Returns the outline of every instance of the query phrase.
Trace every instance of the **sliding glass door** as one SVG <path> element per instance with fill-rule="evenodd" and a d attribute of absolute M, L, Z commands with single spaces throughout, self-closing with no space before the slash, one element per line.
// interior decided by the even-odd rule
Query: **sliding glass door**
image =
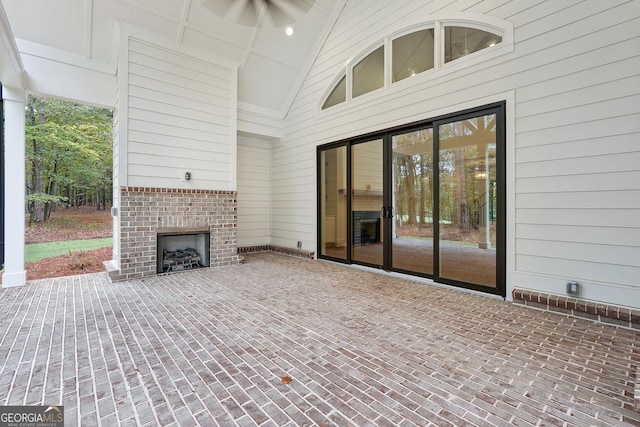
<path fill-rule="evenodd" d="M 393 202 L 392 261 L 392 268 L 401 271 L 422 273 L 428 275 L 433 274 L 433 244 L 434 240 L 433 213 L 433 129 L 428 127 L 392 135 L 393 191 Z"/>
<path fill-rule="evenodd" d="M 366 138 L 343 141 L 318 148 L 319 257 L 359 264 L 431 278 L 438 282 L 504 295 L 505 260 L 504 104 L 489 106 L 382 132 Z"/>
<path fill-rule="evenodd" d="M 320 256 L 343 260 L 347 260 L 347 223 L 348 211 L 347 188 L 347 147 L 343 145 L 337 147 L 325 149 L 320 152 L 318 158 L 319 181 L 321 185 L 319 186 L 320 212 L 319 217 L 320 231 L 319 236 Z"/>
<path fill-rule="evenodd" d="M 350 205 L 352 233 L 351 260 L 367 265 L 376 266 L 384 266 L 384 235 L 385 229 L 384 174 L 384 140 L 380 138 L 368 141 L 356 143 L 351 146 L 351 201 Z"/>
<path fill-rule="evenodd" d="M 502 195 L 497 183 L 497 152 L 496 113 L 491 113 L 437 124 L 438 134 L 438 231 L 437 242 L 438 274 L 440 278 L 492 287 L 496 286 L 497 252 L 498 242 L 496 238 L 498 215 L 497 201 Z"/>

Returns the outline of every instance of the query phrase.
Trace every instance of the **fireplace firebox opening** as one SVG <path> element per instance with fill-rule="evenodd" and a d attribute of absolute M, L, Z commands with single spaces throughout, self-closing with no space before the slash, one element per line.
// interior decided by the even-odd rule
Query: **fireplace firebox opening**
<path fill-rule="evenodd" d="M 200 232 L 176 232 L 158 233 L 157 238 L 157 273 L 164 273 L 206 267 L 210 267 L 210 233 L 206 231 Z"/>

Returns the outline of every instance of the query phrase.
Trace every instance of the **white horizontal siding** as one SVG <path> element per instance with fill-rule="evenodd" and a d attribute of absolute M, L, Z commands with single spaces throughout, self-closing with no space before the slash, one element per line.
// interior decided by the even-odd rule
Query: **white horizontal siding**
<path fill-rule="evenodd" d="M 129 164 L 132 170 L 134 165 L 140 165 L 140 169 L 147 168 L 150 170 L 153 168 L 159 168 L 160 170 L 174 167 L 180 170 L 191 170 L 193 179 L 203 178 L 194 172 L 199 171 L 210 176 L 218 175 L 221 177 L 228 176 L 229 170 L 229 163 L 215 159 L 215 156 L 195 158 L 187 158 L 176 155 L 167 156 L 158 154 L 149 154 L 129 153 Z M 149 165 L 149 159 L 152 159 L 152 165 Z"/>
<path fill-rule="evenodd" d="M 272 240 L 290 245 L 303 235 L 311 249 L 315 247 L 316 211 L 316 145 L 488 103 L 501 94 L 514 93 L 515 103 L 507 108 L 516 115 L 508 118 L 508 221 L 511 225 L 508 240 L 508 295 L 515 286 L 562 294 L 567 278 L 579 278 L 586 294 L 606 302 L 630 305 L 628 295 L 640 295 L 637 260 L 640 243 L 640 117 L 640 2 L 624 0 L 569 0 L 561 2 L 534 0 L 395 1 L 374 0 L 367 2 L 349 1 L 319 54 L 287 116 L 285 143 L 273 149 L 272 167 L 273 203 Z M 318 103 L 347 61 L 392 32 L 433 16 L 444 17 L 461 12 L 477 13 L 507 20 L 514 24 L 515 50 L 465 68 L 456 65 L 425 73 L 325 111 L 318 111 Z"/>
<path fill-rule="evenodd" d="M 635 190 L 639 188 L 640 176 L 640 171 L 635 171 L 631 172 L 617 172 L 586 175 L 575 175 L 559 177 L 546 177 L 518 179 L 515 184 L 516 190 L 520 193 L 540 193 L 567 192 L 572 191 L 576 192 L 589 191 L 608 191 Z"/>
<path fill-rule="evenodd" d="M 175 147 L 181 147 L 184 140 L 197 141 L 198 145 L 204 150 L 213 151 L 221 153 L 228 153 L 229 151 L 227 144 L 224 144 L 224 135 L 211 133 L 204 130 L 192 129 L 184 127 L 180 127 L 166 123 L 155 123 L 131 118 L 129 121 L 129 129 L 132 131 L 138 131 L 141 133 L 146 133 L 153 137 L 160 135 L 173 138 Z M 210 143 L 208 142 L 218 141 L 218 143 Z"/>
<path fill-rule="evenodd" d="M 568 192 L 555 192 L 521 193 L 516 196 L 516 206 L 520 209 L 546 208 L 573 209 L 595 209 L 599 208 L 614 209 L 640 209 L 640 189 L 636 190 L 598 191 Z"/>
<path fill-rule="evenodd" d="M 154 97 L 155 99 L 148 98 L 152 93 L 142 93 L 141 91 L 140 96 L 133 96 L 130 92 L 129 103 L 130 107 L 144 111 L 155 113 L 160 115 L 163 114 L 170 108 L 173 116 L 177 118 L 192 120 L 200 123 L 224 125 L 229 118 L 229 109 L 212 105 L 201 105 L 195 108 L 193 105 L 183 107 L 177 104 L 180 101 L 185 101 L 172 97 L 168 97 L 160 101 L 156 100 L 164 97 Z M 134 90 L 140 88 L 130 88 Z"/>
<path fill-rule="evenodd" d="M 544 208 L 528 209 L 523 209 L 516 207 L 517 211 L 516 216 L 516 220 L 518 224 L 543 224 L 571 226 L 614 227 L 621 227 L 636 228 L 640 227 L 640 218 L 637 209 L 607 209 L 603 208 L 579 209 Z"/>
<path fill-rule="evenodd" d="M 599 283 L 606 284 L 602 286 L 611 289 L 613 293 L 608 298 L 615 297 L 615 287 L 609 285 L 627 284 L 633 288 L 637 287 L 637 279 L 640 269 L 636 267 L 592 262 L 579 260 L 570 260 L 558 258 L 517 254 L 516 259 L 516 267 L 519 272 L 542 274 L 546 276 L 555 276 L 556 280 L 564 286 L 567 280 L 578 280 L 585 286 L 595 286 Z M 614 303 L 627 306 L 637 307 L 637 300 L 622 300 Z"/>
<path fill-rule="evenodd" d="M 522 162 L 517 169 L 516 178 L 524 178 L 550 176 L 556 177 L 570 175 L 585 175 L 618 172 L 632 172 L 637 170 L 640 163 L 640 152 L 633 152 L 609 154 L 605 154 L 597 156 L 582 157 L 579 151 L 575 153 L 576 157 L 553 160 L 552 159 L 541 161 Z"/>
<path fill-rule="evenodd" d="M 543 128 L 528 132 L 519 132 L 516 143 L 517 149 L 540 145 L 559 144 L 574 141 L 578 142 L 591 140 L 595 138 L 608 138 L 614 135 L 636 135 L 638 130 L 637 125 L 638 116 L 624 113 L 619 117 L 601 118 L 594 121 L 571 124 L 554 128 Z"/>
<path fill-rule="evenodd" d="M 624 111 L 626 115 L 640 115 L 640 95 L 634 95 L 614 99 L 604 100 L 596 104 L 578 105 L 568 108 L 562 110 L 538 112 L 537 114 L 517 119 L 517 128 L 523 132 L 535 131 L 541 129 L 558 128 L 568 125 L 579 124 L 587 122 L 592 122 L 613 117 L 619 117 L 620 112 Z M 630 90 L 635 90 L 635 88 L 630 88 Z"/>
<path fill-rule="evenodd" d="M 202 92 L 197 88 L 179 86 L 166 82 L 156 80 L 150 77 L 133 74 L 129 75 L 129 81 L 132 86 L 144 89 L 154 89 L 163 94 L 177 97 L 181 97 L 199 102 L 203 102 L 214 106 L 225 107 L 226 101 L 223 90 L 217 90 L 212 93 Z"/>
<path fill-rule="evenodd" d="M 584 157 L 606 155 L 610 155 L 624 153 L 635 153 L 637 146 L 637 136 L 632 133 L 627 134 L 607 136 L 566 141 L 548 144 L 543 144 L 530 146 L 516 149 L 516 159 L 518 163 L 523 164 L 527 162 L 534 162 L 575 158 L 577 154 Z"/>
<path fill-rule="evenodd" d="M 130 144 L 132 151 L 143 154 L 154 155 L 165 155 L 170 157 L 174 156 L 179 158 L 185 156 L 190 159 L 197 155 L 201 158 L 206 158 L 220 154 L 225 154 L 215 151 L 216 147 L 212 145 L 211 147 L 202 147 L 200 141 L 184 138 L 181 139 L 181 145 L 178 147 L 172 144 L 176 141 L 168 135 L 163 135 L 134 131 L 130 131 Z"/>
<path fill-rule="evenodd" d="M 236 188 L 236 111 L 236 68 L 228 65 L 219 65 L 207 59 L 175 50 L 160 42 L 155 43 L 130 36 L 127 41 L 126 69 L 125 99 L 121 100 L 127 111 L 126 142 L 126 165 L 121 165 L 118 171 L 126 175 L 126 185 L 177 188 L 228 190 Z M 186 172 L 191 172 L 191 181 L 183 180 Z"/>
<path fill-rule="evenodd" d="M 563 259 L 575 261 L 582 261 L 620 266 L 640 267 L 640 248 L 630 248 L 625 246 L 615 245 L 591 244 L 580 242 L 570 242 L 552 241 L 533 239 L 519 239 L 518 244 L 517 251 L 519 255 L 524 255 L 544 257 L 550 257 L 556 259 Z M 588 277 L 583 277 L 583 279 L 588 279 Z"/>
<path fill-rule="evenodd" d="M 267 245 L 271 243 L 271 160 L 271 146 L 269 140 L 248 136 L 238 136 L 238 188 L 237 207 L 238 247 L 242 247 L 258 245 Z"/>
<path fill-rule="evenodd" d="M 519 223 L 517 226 L 517 234 L 520 239 L 541 240 L 609 245 L 613 245 L 635 247 L 640 239 L 640 229 L 636 228 L 623 227 L 581 226 L 573 224 L 570 228 L 563 225 L 543 224 L 535 224 Z"/>
<path fill-rule="evenodd" d="M 191 118 L 191 114 L 205 114 L 208 120 L 212 118 L 207 115 L 212 114 L 219 117 L 228 117 L 230 112 L 228 106 L 223 102 L 202 95 L 202 101 L 195 97 L 186 98 L 184 91 L 179 95 L 159 91 L 139 86 L 131 86 L 129 89 L 129 95 L 130 99 L 138 99 L 156 103 L 158 107 L 163 109 L 167 105 L 173 106 L 176 110 L 183 109 L 183 116 L 186 112 Z"/>

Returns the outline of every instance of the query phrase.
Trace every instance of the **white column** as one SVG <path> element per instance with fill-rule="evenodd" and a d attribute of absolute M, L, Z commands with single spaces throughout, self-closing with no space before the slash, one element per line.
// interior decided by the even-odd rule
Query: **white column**
<path fill-rule="evenodd" d="M 26 284 L 25 257 L 25 107 L 26 95 L 25 90 L 3 87 L 2 94 L 4 102 L 4 130 L 5 162 L 4 166 L 5 176 L 5 208 L 3 217 L 5 230 L 5 259 L 4 274 L 2 280 L 2 287 L 20 286 Z"/>

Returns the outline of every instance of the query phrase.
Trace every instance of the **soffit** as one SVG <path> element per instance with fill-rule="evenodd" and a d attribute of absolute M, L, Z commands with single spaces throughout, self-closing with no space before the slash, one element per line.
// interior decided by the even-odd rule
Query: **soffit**
<path fill-rule="evenodd" d="M 176 42 L 199 48 L 239 64 L 238 97 L 239 102 L 275 111 L 282 115 L 286 113 L 287 105 L 297 88 L 293 83 L 304 77 L 305 69 L 328 25 L 337 0 L 316 0 L 312 8 L 291 25 L 295 29 L 292 37 L 285 35 L 283 27 L 274 27 L 267 16 L 259 22 L 259 26 L 253 27 L 237 24 L 235 19 L 218 16 L 205 6 L 205 2 L 217 1 L 224 6 L 229 0 L 1 0 L 16 38 L 68 52 L 103 63 L 114 64 L 114 23 L 121 22 L 152 32 Z"/>

